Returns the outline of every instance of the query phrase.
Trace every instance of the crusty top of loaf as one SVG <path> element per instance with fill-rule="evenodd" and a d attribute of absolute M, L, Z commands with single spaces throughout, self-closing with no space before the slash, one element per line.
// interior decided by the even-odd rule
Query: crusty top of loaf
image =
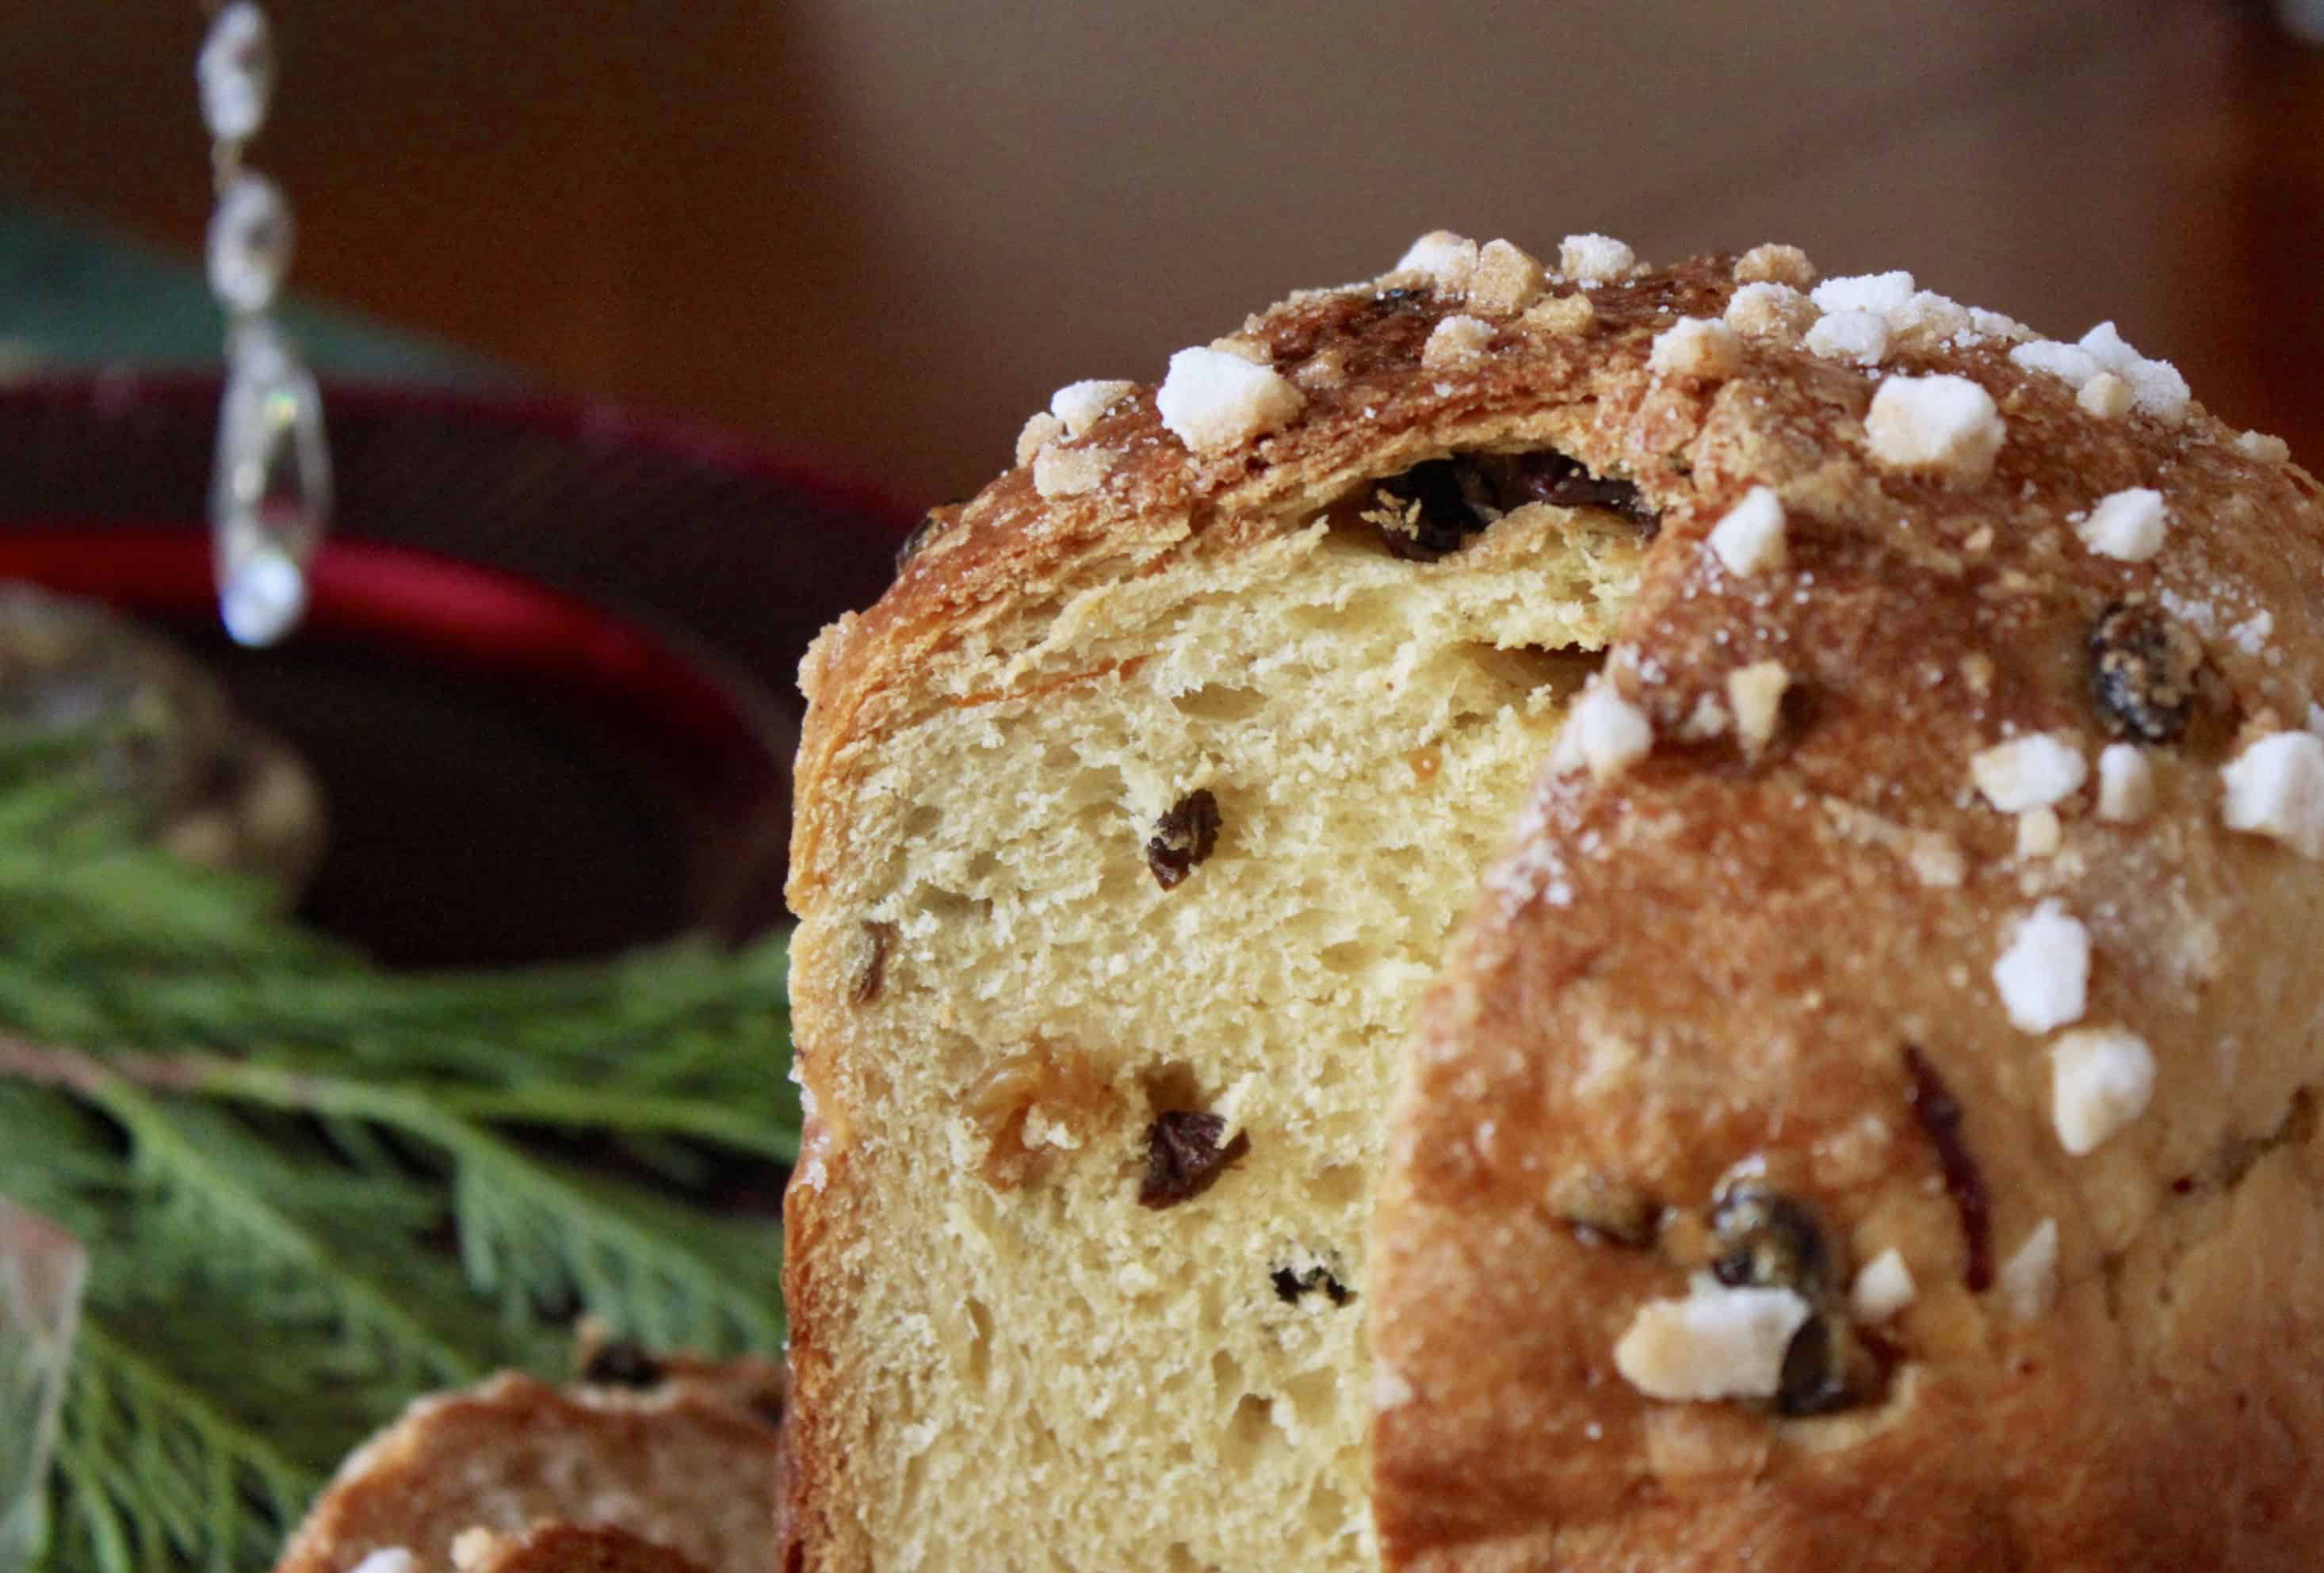
<path fill-rule="evenodd" d="M 1296 388 L 1250 437 L 1189 447 L 1140 389 L 1070 437 L 1036 422 L 1019 465 L 935 527 L 880 605 L 828 630 L 808 657 L 792 904 L 812 913 L 835 860 L 847 785 L 890 729 L 973 695 L 948 686 L 945 650 L 1023 649 L 1065 597 L 1182 552 L 1234 554 L 1359 483 L 1449 452 L 1547 446 L 1637 487 L 1661 517 L 1645 578 L 1604 676 L 1609 741 L 1545 779 L 1434 994 L 1399 1095 L 1369 1301 L 1379 1374 L 1374 1505 L 1391 1567 L 1588 1569 L 2286 1567 L 2314 1532 L 2324 1394 L 2311 1357 L 2324 1316 L 2323 1217 L 2301 1171 L 2323 989 L 2296 937 L 2324 911 L 2324 868 L 2292 846 L 2315 805 L 2277 805 L 2271 836 L 2225 823 L 2223 768 L 2307 724 L 2324 684 L 2324 508 L 2316 479 L 2184 398 L 2174 374 L 2097 335 L 2077 356 L 2016 325 L 1886 281 L 1840 281 L 1813 307 L 1795 253 L 1609 269 L 1570 249 L 1568 278 L 1436 236 L 1381 281 L 1297 295 L 1250 319 L 1229 346 Z M 1738 1173 L 1761 1173 L 1821 1217 L 1844 1265 L 1898 1250 L 1920 1298 L 1878 1334 L 1889 1379 L 1879 1403 L 1801 1420 L 1749 1402 L 1674 1403 L 1641 1393 L 1613 1351 L 1641 1308 L 1687 1292 L 1683 1248 L 1622 1248 L 1558 1205 L 1573 1176 L 1631 1191 L 1682 1226 Z M 2150 1111 L 2085 1157 L 2062 1149 L 2047 1028 L 2020 1026 L 2071 967 L 2039 947 L 2006 989 L 1994 972 L 2024 919 L 2052 900 L 2091 950 L 2085 999 L 2055 1026 L 2136 1035 L 2157 1063 Z M 2124 604 L 2193 636 L 2201 668 L 2176 688 L 2098 704 L 2098 623 Z M 2128 819 L 2096 814 L 2098 748 L 2136 728 L 2156 801 Z M 2080 759 L 2089 785 L 2013 784 L 1979 753 L 2041 733 Z M 1782 548 L 1721 552 L 1711 534 L 1758 486 L 1781 499 Z M 2163 534 L 2094 519 L 2105 498 L 2158 492 Z M 1943 1152 L 1930 1109 L 1956 1104 L 1962 1151 Z M 1960 1205 L 1965 1161 L 1985 1209 Z"/>

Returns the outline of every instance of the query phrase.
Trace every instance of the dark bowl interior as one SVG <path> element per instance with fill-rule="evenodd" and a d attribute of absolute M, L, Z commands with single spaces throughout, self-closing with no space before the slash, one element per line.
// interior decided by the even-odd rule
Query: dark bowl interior
<path fill-rule="evenodd" d="M 0 395 L 0 574 L 110 601 L 172 632 L 215 666 L 247 712 L 292 741 L 323 781 L 332 822 L 329 852 L 304 903 L 305 915 L 396 965 L 478 965 L 590 956 L 699 926 L 742 934 L 779 917 L 798 658 L 816 628 L 879 594 L 906 520 L 893 506 L 722 442 L 585 407 L 367 388 L 326 390 L 341 508 L 306 627 L 281 648 L 242 651 L 220 636 L 209 611 L 207 544 L 199 525 L 217 393 L 214 380 L 108 378 L 26 383 Z"/>

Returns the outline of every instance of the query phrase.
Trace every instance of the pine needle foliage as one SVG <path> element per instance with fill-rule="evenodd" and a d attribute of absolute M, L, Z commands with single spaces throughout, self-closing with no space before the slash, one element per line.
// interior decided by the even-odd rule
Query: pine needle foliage
<path fill-rule="evenodd" d="M 779 936 L 737 952 L 686 942 L 607 962 L 467 975 L 394 976 L 272 914 L 269 891 L 234 878 L 192 870 L 146 844 L 72 750 L 0 735 L 0 1191 L 57 1219 L 90 1249 L 91 1281 L 59 1441 L 51 1505 L 51 1573 L 239 1573 L 269 1566 L 284 1533 L 343 1455 L 420 1393 L 512 1366 L 559 1375 L 571 1319 L 585 1311 L 649 1344 L 721 1353 L 779 1346 L 779 1228 L 770 1217 L 738 1218 L 706 1182 L 759 1172 L 761 1192 L 798 1152 L 800 1117 L 788 1070 L 787 952 Z"/>

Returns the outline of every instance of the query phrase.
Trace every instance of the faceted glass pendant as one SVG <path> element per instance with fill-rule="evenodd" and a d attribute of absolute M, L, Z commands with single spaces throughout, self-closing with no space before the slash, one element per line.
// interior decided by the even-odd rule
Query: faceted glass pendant
<path fill-rule="evenodd" d="M 38 1561 L 43 1541 L 49 1452 L 73 1349 L 87 1261 L 80 1244 L 45 1219 L 0 1197 L 0 1573 L 20 1573 Z"/>
<path fill-rule="evenodd" d="M 314 378 L 271 322 L 262 318 L 237 324 L 230 339 L 210 501 L 214 566 L 222 620 L 230 636 L 245 646 L 271 645 L 291 630 L 303 615 L 308 597 L 307 569 L 326 532 L 332 502 L 331 473 L 319 395 Z"/>
<path fill-rule="evenodd" d="M 254 135 L 263 125 L 271 102 L 275 78 L 275 64 L 271 28 L 262 9 L 251 0 L 235 0 L 217 14 L 197 56 L 197 79 L 203 119 L 212 138 L 237 143 Z"/>
<path fill-rule="evenodd" d="M 208 277 L 213 292 L 232 312 L 261 312 L 272 305 L 290 264 L 294 229 L 287 200 L 271 179 L 245 170 L 235 176 L 221 193 L 208 232 Z"/>

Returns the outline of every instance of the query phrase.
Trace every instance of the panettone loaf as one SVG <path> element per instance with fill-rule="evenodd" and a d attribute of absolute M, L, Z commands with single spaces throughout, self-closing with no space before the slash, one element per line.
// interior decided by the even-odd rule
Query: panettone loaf
<path fill-rule="evenodd" d="M 2295 1568 L 2324 1527 L 2324 1224 L 2310 1142 L 2324 982 L 2303 930 L 2324 908 L 2324 507 L 2277 442 L 2224 428 L 2107 327 L 2065 345 L 1886 275 L 1825 281 L 1781 246 L 1653 272 L 1604 236 L 1572 236 L 1548 268 L 1512 246 L 1434 235 L 1379 281 L 1298 295 L 1174 362 L 1160 388 L 1076 383 L 1028 427 L 1015 471 L 923 529 L 890 593 L 810 652 L 793 865 L 795 1015 L 812 1130 L 788 1204 L 795 1391 L 787 1534 L 798 1568 L 1831 1569 Z"/>
<path fill-rule="evenodd" d="M 578 1386 L 564 1392 L 523 1375 L 503 1375 L 470 1390 L 429 1396 L 349 1458 L 286 1548 L 274 1573 L 772 1573 L 784 1380 L 779 1368 L 757 1358 L 715 1362 L 682 1356 L 654 1356 L 617 1341 L 590 1349 Z"/>

